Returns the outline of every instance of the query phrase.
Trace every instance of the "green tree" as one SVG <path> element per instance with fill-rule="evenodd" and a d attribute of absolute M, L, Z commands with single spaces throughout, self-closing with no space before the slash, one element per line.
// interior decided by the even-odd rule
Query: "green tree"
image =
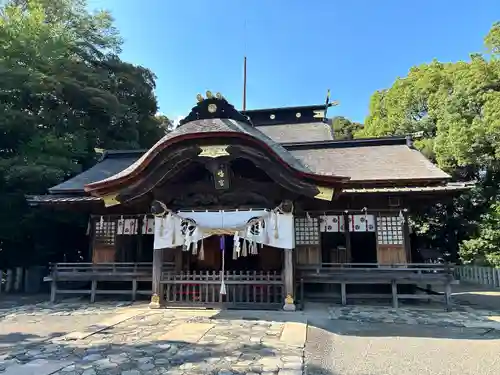
<path fill-rule="evenodd" d="M 0 224 L 0 264 L 43 261 L 47 256 L 46 249 L 56 245 L 33 240 L 33 233 L 58 229 L 47 227 L 46 215 L 26 207 L 24 194 L 45 193 L 48 188 L 92 165 L 96 159 L 96 148 L 125 148 L 134 149 L 151 147 L 165 132 L 163 122 L 156 118 L 157 104 L 154 94 L 155 75 L 147 69 L 122 62 L 117 54 L 120 50 L 121 41 L 110 14 L 106 12 L 88 13 L 84 0 L 11 0 L 0 9 L 0 111 Z M 59 223 L 66 220 L 55 218 Z M 44 251 L 38 251 L 41 245 Z"/>
<path fill-rule="evenodd" d="M 332 128 L 334 133 L 334 137 L 336 140 L 349 139 L 353 139 L 355 133 L 363 128 L 363 125 L 355 122 L 353 122 L 346 118 L 342 116 L 337 116 L 332 119 Z"/>
<path fill-rule="evenodd" d="M 496 203 L 499 197 L 500 169 L 500 62 L 497 57 L 500 50 L 500 25 L 495 23 L 485 38 L 485 44 L 491 56 L 473 53 L 469 60 L 452 63 L 442 63 L 437 61 L 411 68 L 406 77 L 398 78 L 391 88 L 374 93 L 370 102 L 370 111 L 363 130 L 357 133 L 357 137 L 392 135 L 402 135 L 420 132 L 424 135 L 415 145 L 458 180 L 477 180 L 476 188 L 449 204 L 431 208 L 423 213 L 423 220 L 418 219 L 418 230 L 426 235 L 430 243 L 454 247 L 461 242 L 461 253 L 464 260 L 470 261 L 476 258 L 492 263 L 498 258 L 492 255 L 492 249 L 500 246 L 500 234 L 492 235 L 500 226 Z"/>

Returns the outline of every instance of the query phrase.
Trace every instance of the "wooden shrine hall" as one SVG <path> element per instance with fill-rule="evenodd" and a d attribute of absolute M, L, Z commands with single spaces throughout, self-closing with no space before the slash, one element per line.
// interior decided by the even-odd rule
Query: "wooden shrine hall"
<path fill-rule="evenodd" d="M 89 294 L 92 302 L 100 294 L 130 294 L 134 300 L 140 293 L 151 298 L 151 307 L 188 305 L 205 307 L 294 309 L 308 299 L 337 300 L 343 304 L 354 298 L 388 298 L 397 307 L 399 299 L 439 297 L 448 302 L 453 277 L 450 265 L 412 263 L 409 214 L 417 207 L 443 201 L 469 187 L 450 182 L 450 177 L 414 148 L 410 136 L 372 139 L 336 140 L 326 117 L 327 106 L 323 105 L 238 111 L 220 95 L 207 92 L 206 99 L 198 94 L 198 103 L 176 129 L 168 133 L 149 150 L 110 150 L 90 169 L 50 189 L 48 194 L 28 197 L 29 204 L 78 210 L 89 214 L 90 252 L 86 263 L 55 263 L 46 279 L 52 283 L 52 301 L 59 294 Z M 432 286 L 444 286 L 444 295 L 430 293 Z M 428 293 L 415 293 L 415 286 L 421 285 Z M 76 289 L 68 287 L 72 283 L 80 286 Z"/>

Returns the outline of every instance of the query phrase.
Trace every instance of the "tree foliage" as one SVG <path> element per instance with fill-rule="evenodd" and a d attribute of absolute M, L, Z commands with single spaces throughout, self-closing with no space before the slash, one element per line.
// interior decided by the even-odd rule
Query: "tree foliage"
<path fill-rule="evenodd" d="M 332 127 L 335 140 L 345 140 L 354 138 L 354 134 L 363 128 L 363 125 L 355 122 L 353 122 L 346 118 L 342 116 L 337 116 L 332 119 Z"/>
<path fill-rule="evenodd" d="M 500 51 L 500 24 L 496 23 L 484 39 L 488 54 L 471 53 L 469 60 L 450 63 L 436 61 L 411 68 L 407 76 L 398 78 L 390 88 L 376 92 L 371 98 L 369 115 L 366 120 L 364 129 L 357 133 L 356 137 L 394 135 L 403 135 L 419 132 L 424 136 L 415 143 L 426 155 L 457 179 L 468 181 L 477 180 L 477 187 L 448 206 L 444 205 L 429 208 L 419 226 L 419 231 L 427 235 L 431 243 L 450 248 L 460 244 L 462 258 L 466 261 L 480 260 L 487 263 L 500 265 L 498 251 L 500 244 L 500 218 L 498 207 L 500 173 L 500 62 L 498 58 Z"/>
<path fill-rule="evenodd" d="M 121 40 L 109 12 L 88 13 L 85 0 L 13 0 L 7 2 L 0 10 L 0 128 L 0 263 L 33 261 L 39 253 L 34 249 L 41 244 L 31 236 L 43 227 L 39 212 L 27 209 L 24 194 L 45 193 L 48 188 L 92 165 L 96 159 L 95 149 L 134 149 L 151 147 L 165 132 L 165 124 L 168 120 L 156 118 L 157 104 L 154 94 L 155 75 L 147 69 L 124 62 L 116 55 L 120 52 Z"/>

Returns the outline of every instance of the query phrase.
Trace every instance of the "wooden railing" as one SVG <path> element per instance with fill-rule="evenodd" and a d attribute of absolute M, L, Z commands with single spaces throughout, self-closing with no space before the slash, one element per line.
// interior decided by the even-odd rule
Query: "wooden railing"
<path fill-rule="evenodd" d="M 333 297 L 339 296 L 343 305 L 347 304 L 347 285 L 354 284 L 386 284 L 391 285 L 391 296 L 394 308 L 398 306 L 398 299 L 428 299 L 443 298 L 448 307 L 450 303 L 451 286 L 454 281 L 453 272 L 454 266 L 450 264 L 431 264 L 427 263 L 399 264 L 349 263 L 323 263 L 315 265 L 300 265 L 296 267 L 296 280 L 299 291 L 299 298 L 302 302 L 304 298 L 304 284 L 340 285 L 340 293 L 332 293 Z M 398 294 L 398 285 L 406 285 L 423 285 L 427 294 Z M 350 293 L 349 298 L 387 298 L 387 294 L 359 294 Z M 446 290 L 443 294 L 432 292 L 432 286 L 440 286 Z"/>
<path fill-rule="evenodd" d="M 115 276 L 119 274 L 121 276 L 125 274 L 135 274 L 152 275 L 152 262 L 145 262 L 143 263 L 60 263 L 52 264 L 50 268 L 51 272 L 51 276 L 64 277 L 72 278 L 87 275 L 88 278 L 91 275 L 108 275 L 111 277 Z"/>
<path fill-rule="evenodd" d="M 50 268 L 50 275 L 44 278 L 44 281 L 51 281 L 51 302 L 55 301 L 57 294 L 89 294 L 91 302 L 94 302 L 97 294 L 130 294 L 134 301 L 137 294 L 151 295 L 151 290 L 138 290 L 138 282 L 152 282 L 152 263 L 148 262 L 145 263 L 60 263 L 52 264 Z M 98 282 L 122 282 L 131 283 L 131 288 L 97 290 Z M 76 288 L 60 289 L 58 283 L 61 282 L 66 284 L 71 283 L 76 283 L 80 286 Z M 174 263 L 163 263 L 163 270 L 173 269 Z"/>
<path fill-rule="evenodd" d="M 489 287 L 496 288 L 500 288 L 500 268 L 473 266 L 464 265 L 466 266 L 457 266 L 455 269 L 455 276 L 460 280 L 477 284 L 483 285 Z"/>
<path fill-rule="evenodd" d="M 430 263 L 401 263 L 391 264 L 369 263 L 321 263 L 319 264 L 297 265 L 296 269 L 301 270 L 316 270 L 317 272 L 321 272 L 327 270 L 335 271 L 339 270 L 347 270 L 373 272 L 378 272 L 387 270 L 389 272 L 394 272 L 395 270 L 407 272 L 420 273 L 426 271 L 451 272 L 455 268 L 453 264 L 446 263 L 442 264 Z"/>
<path fill-rule="evenodd" d="M 198 271 L 200 272 L 163 272 L 161 283 L 164 287 L 165 295 L 165 302 L 167 306 L 197 305 L 236 308 L 243 308 L 247 307 L 269 309 L 281 308 L 284 302 L 284 286 L 281 274 L 274 272 L 250 272 L 226 271 L 223 276 L 222 272 Z M 220 294 L 223 279 L 227 294 Z"/>

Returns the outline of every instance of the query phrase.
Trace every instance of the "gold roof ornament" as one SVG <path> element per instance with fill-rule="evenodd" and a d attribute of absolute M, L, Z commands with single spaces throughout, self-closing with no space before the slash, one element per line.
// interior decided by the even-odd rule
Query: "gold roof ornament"
<path fill-rule="evenodd" d="M 112 193 L 114 194 L 109 194 L 101 197 L 104 203 L 105 207 L 115 206 L 116 205 L 121 204 L 119 203 L 121 202 L 116 199 L 117 195 L 117 193 Z"/>
<path fill-rule="evenodd" d="M 325 110 L 315 110 L 314 113 L 313 118 L 324 118 L 325 116 Z"/>
<path fill-rule="evenodd" d="M 317 188 L 319 191 L 319 193 L 314 197 L 317 199 L 330 201 L 333 199 L 334 193 L 335 192 L 334 188 L 327 187 L 321 186 L 317 186 Z"/>
<path fill-rule="evenodd" d="M 216 98 L 220 100 L 224 98 L 223 97 L 220 93 L 221 92 L 217 92 L 216 94 Z"/>
<path fill-rule="evenodd" d="M 207 89 L 206 94 L 207 99 L 212 99 L 213 97 L 212 92 L 208 90 Z"/>
<path fill-rule="evenodd" d="M 206 146 L 200 146 L 201 150 L 201 154 L 200 152 L 198 156 L 203 157 L 214 158 L 218 158 L 218 157 L 230 155 L 226 149 L 227 149 L 228 145 L 208 145 Z"/>
<path fill-rule="evenodd" d="M 204 99 L 202 95 L 201 94 L 197 94 L 197 98 L 196 96 L 198 103 L 199 103 L 203 101 Z"/>

